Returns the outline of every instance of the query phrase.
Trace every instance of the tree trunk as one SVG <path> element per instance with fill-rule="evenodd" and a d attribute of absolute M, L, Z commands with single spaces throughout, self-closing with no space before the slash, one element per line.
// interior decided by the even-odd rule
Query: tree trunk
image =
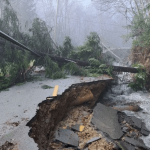
<path fill-rule="evenodd" d="M 61 62 L 59 63 L 64 63 L 73 62 L 80 66 L 86 67 L 84 66 L 90 66 L 90 63 L 89 62 L 85 62 L 78 60 L 71 59 L 62 57 L 55 56 L 48 54 L 40 52 L 38 53 L 33 51 L 17 41 L 12 38 L 1 31 L 0 32 L 0 36 L 16 45 L 21 47 L 22 48 L 30 52 L 32 52 L 30 53 L 38 57 L 47 56 L 48 56 L 54 61 Z M 137 68 L 126 67 L 118 66 L 109 66 L 107 67 L 112 67 L 113 71 L 122 72 L 126 72 L 137 73 L 139 72 Z M 143 71 L 145 71 L 144 68 Z"/>

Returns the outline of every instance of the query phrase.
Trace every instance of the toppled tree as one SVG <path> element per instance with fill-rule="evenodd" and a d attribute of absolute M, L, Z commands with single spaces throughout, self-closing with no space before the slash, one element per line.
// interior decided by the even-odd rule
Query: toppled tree
<path fill-rule="evenodd" d="M 46 22 L 38 18 L 35 18 L 33 21 L 32 28 L 28 30 L 30 31 L 32 36 L 31 37 L 31 44 L 29 46 L 34 50 L 38 52 L 41 52 L 49 54 L 54 54 L 55 52 L 55 50 L 53 46 L 53 42 L 50 35 L 50 32 L 46 24 Z"/>
<path fill-rule="evenodd" d="M 24 73 L 30 61 L 29 53 L 25 51 L 20 52 L 20 48 L 18 48 L 6 41 L 1 38 L 0 39 L 1 46 L 0 49 L 0 72 L 0 80 L 1 84 L 0 85 L 0 89 L 2 89 L 9 86 L 9 85 L 13 85 L 17 79 L 19 83 L 24 77 Z M 18 40 L 26 44 L 26 39 L 28 39 L 28 36 L 24 34 L 19 31 L 20 27 L 19 25 L 19 21 L 16 14 L 10 5 L 9 2 L 6 1 L 6 5 L 4 10 L 3 19 L 0 19 L 0 26 L 1 30 L 10 35 L 17 40 Z"/>
<path fill-rule="evenodd" d="M 60 73 L 60 69 L 59 66 L 58 68 L 56 63 L 52 62 L 49 57 L 37 57 L 26 51 L 20 48 L 1 38 L 0 39 L 0 84 L 0 90 L 12 85 L 18 82 L 22 82 L 26 80 L 26 79 L 29 75 L 31 67 L 30 66 L 30 62 L 34 60 L 35 65 L 41 65 L 45 67 L 47 72 L 46 71 L 48 77 L 54 78 L 59 77 L 60 79 L 60 75 L 58 76 L 58 69 Z M 24 34 L 24 33 L 20 31 L 20 23 L 16 13 L 15 12 L 11 6 L 9 1 L 5 7 L 3 15 L 3 19 L 0 19 L 0 27 L 2 31 L 18 41 L 23 44 L 29 47 L 38 53 L 41 52 L 49 54 L 54 54 L 55 48 L 54 50 L 53 42 L 50 36 L 50 32 L 45 22 L 37 18 L 33 20 L 32 28 L 29 30 L 31 34 Z M 49 70 L 53 67 L 52 66 L 57 68 Z"/>
<path fill-rule="evenodd" d="M 66 74 L 78 75 L 87 76 L 98 76 L 105 73 L 111 75 L 112 75 L 112 70 L 119 71 L 125 71 L 138 72 L 135 68 L 112 67 L 108 66 L 106 61 L 103 60 L 101 55 L 102 53 L 102 49 L 100 46 L 100 39 L 97 33 L 91 32 L 87 38 L 83 46 L 80 46 L 76 48 L 73 47 L 70 38 L 66 36 L 64 43 L 62 47 L 58 47 L 53 41 L 50 35 L 50 32 L 45 22 L 38 18 L 34 19 L 32 26 L 30 30 L 30 34 L 25 34 L 20 31 L 20 24 L 16 14 L 10 5 L 7 5 L 4 12 L 4 19 L 0 21 L 0 25 L 3 31 L 21 43 L 25 45 L 30 48 L 25 48 L 25 46 L 20 46 L 26 49 L 31 52 L 25 51 L 3 39 L 0 39 L 0 43 L 2 43 L 0 49 L 0 54 L 1 59 L 0 68 L 1 69 L 0 76 L 0 89 L 2 89 L 14 84 L 14 83 L 24 81 L 30 74 L 30 69 L 33 68 L 29 66 L 30 62 L 34 60 L 34 65 L 39 66 L 44 66 L 46 70 L 46 77 L 55 79 L 60 78 L 64 78 Z M 73 60 L 77 58 L 79 60 Z M 67 57 L 65 58 L 61 56 Z"/>

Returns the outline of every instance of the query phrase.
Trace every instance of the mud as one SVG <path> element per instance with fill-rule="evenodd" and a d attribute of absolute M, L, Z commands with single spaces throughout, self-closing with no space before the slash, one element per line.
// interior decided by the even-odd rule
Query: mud
<path fill-rule="evenodd" d="M 91 125 L 91 119 L 93 115 L 91 112 L 91 110 L 86 106 L 80 106 L 82 107 L 78 107 L 70 111 L 69 112 L 67 117 L 60 122 L 59 127 L 62 128 L 68 126 L 70 127 L 76 124 L 82 124 L 84 126 L 84 130 L 82 132 L 78 132 L 79 139 L 80 139 L 79 143 L 79 147 L 80 149 L 84 148 L 87 142 L 94 137 L 102 137 Z"/>
<path fill-rule="evenodd" d="M 18 150 L 17 145 L 18 144 L 14 144 L 10 142 L 6 141 L 0 148 L 0 150 Z"/>
<path fill-rule="evenodd" d="M 110 81 L 95 81 L 93 82 L 77 84 L 73 85 L 69 88 L 61 95 L 44 101 L 38 105 L 39 107 L 35 116 L 26 126 L 32 127 L 28 135 L 38 144 L 39 150 L 53 150 L 58 149 L 63 150 L 67 149 L 94 150 L 100 149 L 105 150 L 111 150 L 115 149 L 118 150 L 125 146 L 124 150 L 125 149 L 129 149 L 130 147 L 137 148 L 137 150 L 140 150 L 141 148 L 148 149 L 143 143 L 140 139 L 143 135 L 147 136 L 150 133 L 141 120 L 133 116 L 128 116 L 124 113 L 98 103 L 95 108 L 95 105 L 101 93 L 106 89 L 107 85 Z M 118 134 L 118 128 L 121 134 L 116 138 L 111 137 L 111 135 Z M 73 127 L 75 126 L 79 127 L 81 125 L 83 130 L 74 130 Z M 96 125 L 99 121 L 101 126 Z M 99 104 L 102 107 L 97 107 Z M 105 131 L 110 130 L 110 133 Z M 94 117 L 95 122 L 92 121 Z M 116 113 L 110 113 L 114 111 Z M 108 130 L 103 130 L 105 128 Z M 74 141 L 71 139 L 75 139 Z"/>
<path fill-rule="evenodd" d="M 78 149 L 82 149 L 81 150 L 87 147 L 88 147 L 89 150 L 99 149 L 101 148 L 103 150 L 112 150 L 114 148 L 114 144 L 110 142 L 107 142 L 101 134 L 97 132 L 91 124 L 91 120 L 93 116 L 92 110 L 90 109 L 86 106 L 80 106 L 76 108 L 73 108 L 75 109 L 69 111 L 67 116 L 59 123 L 58 128 L 71 128 L 71 126 L 78 124 L 82 124 L 84 126 L 84 130 L 81 132 L 77 132 L 78 136 L 80 140 L 79 139 L 79 144 Z M 88 141 L 94 138 L 95 137 L 100 137 L 100 140 L 96 141 L 92 143 L 88 144 Z M 58 144 L 57 146 L 62 149 L 66 145 L 62 145 Z M 57 144 L 55 143 L 51 143 L 52 144 L 50 145 L 55 145 Z M 53 148 L 57 149 L 56 148 L 56 146 L 55 147 L 53 146 Z"/>
<path fill-rule="evenodd" d="M 55 99 L 50 100 L 46 100 L 39 104 L 39 110 L 37 110 L 36 116 L 26 125 L 32 128 L 31 129 L 29 133 L 29 136 L 34 139 L 34 141 L 38 144 L 39 150 L 51 150 L 53 149 L 50 143 L 53 141 L 55 132 L 58 128 L 60 122 L 70 114 L 70 111 L 74 109 L 76 107 L 72 105 L 73 102 L 74 104 L 77 99 L 77 98 L 88 90 L 89 90 L 93 93 L 94 98 L 87 103 L 82 106 L 86 105 L 87 108 L 92 108 L 95 104 L 98 98 L 102 92 L 103 92 L 107 85 L 112 79 L 109 79 L 105 81 L 100 80 L 100 81 L 89 82 L 87 83 L 82 83 L 73 85 L 69 88 L 60 96 L 53 98 Z M 78 123 L 77 122 L 79 114 L 78 113 L 72 118 L 74 118 L 72 124 Z M 90 130 L 93 131 L 90 128 L 86 130 Z M 81 137 L 85 137 L 83 136 L 81 135 Z M 94 134 L 96 134 L 97 133 L 92 133 Z"/>
<path fill-rule="evenodd" d="M 123 111 L 128 110 L 128 111 L 139 112 L 137 111 L 143 110 L 137 105 L 133 105 L 135 106 L 114 106 L 113 109 L 115 109 L 119 111 Z"/>
<path fill-rule="evenodd" d="M 97 149 L 104 150 L 113 150 L 114 149 L 114 145 L 112 143 L 108 143 L 105 139 L 101 139 L 97 141 L 92 143 L 92 144 L 88 146 L 88 149 L 91 150 L 99 150 Z"/>

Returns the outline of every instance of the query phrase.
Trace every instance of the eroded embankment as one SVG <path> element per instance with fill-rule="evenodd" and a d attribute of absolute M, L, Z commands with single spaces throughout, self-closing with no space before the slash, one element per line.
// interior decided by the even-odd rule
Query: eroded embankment
<path fill-rule="evenodd" d="M 34 118 L 26 125 L 32 128 L 30 129 L 29 136 L 38 144 L 39 150 L 89 150 L 95 150 L 99 149 L 104 150 L 123 150 L 127 149 L 140 150 L 150 150 L 144 143 L 141 139 L 142 136 L 148 136 L 150 132 L 146 127 L 144 122 L 140 119 L 133 116 L 128 116 L 126 113 L 116 110 L 116 107 L 109 107 L 104 105 L 100 103 L 95 104 L 95 103 L 101 94 L 106 88 L 107 84 L 113 79 L 104 80 L 78 84 L 73 85 L 69 88 L 61 95 L 50 100 L 46 100 L 39 104 L 39 109 L 36 114 Z"/>
<path fill-rule="evenodd" d="M 146 84 L 146 89 L 149 90 L 150 90 L 150 47 L 145 48 L 138 46 L 139 47 L 135 47 L 133 48 L 131 56 L 132 64 L 139 64 L 143 65 L 146 70 L 147 75 Z"/>
<path fill-rule="evenodd" d="M 134 47 L 132 51 L 131 58 L 132 56 L 131 60 L 132 58 L 132 63 L 134 64 L 139 63 L 143 65 L 146 69 L 147 73 L 150 73 L 150 48 L 145 48 L 145 49 L 139 46 L 140 47 Z"/>
<path fill-rule="evenodd" d="M 55 132 L 58 127 L 59 123 L 68 115 L 69 111 L 76 107 L 75 105 L 78 105 L 84 101 L 84 95 L 90 92 L 91 92 L 93 96 L 93 97 L 92 101 L 89 97 L 89 102 L 85 105 L 90 108 L 94 106 L 94 105 L 101 93 L 106 87 L 108 83 L 113 79 L 111 78 L 110 78 L 106 80 L 102 80 L 86 83 L 76 84 L 67 89 L 62 95 L 54 98 L 50 100 L 46 100 L 39 104 L 39 110 L 37 110 L 36 116 L 26 125 L 32 128 L 31 129 L 29 135 L 37 143 L 40 150 L 49 150 L 53 149 L 50 144 L 54 138 L 54 136 Z"/>

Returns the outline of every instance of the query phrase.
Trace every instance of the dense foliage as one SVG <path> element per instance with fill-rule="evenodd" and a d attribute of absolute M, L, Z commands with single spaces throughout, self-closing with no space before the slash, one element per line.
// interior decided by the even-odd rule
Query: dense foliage
<path fill-rule="evenodd" d="M 133 40 L 133 47 L 137 46 L 144 47 L 149 47 L 150 43 L 150 18 L 148 13 L 150 10 L 150 5 L 147 5 L 144 10 L 140 10 L 140 8 L 138 13 L 134 13 L 134 15 L 132 19 L 131 24 L 126 27 L 130 30 L 130 32 L 126 37 L 127 39 L 132 38 Z"/>
<path fill-rule="evenodd" d="M 40 52 L 54 54 L 53 42 L 50 35 L 50 32 L 45 22 L 45 21 L 42 20 L 38 18 L 35 18 L 32 25 L 32 28 L 28 30 L 30 31 L 32 36 L 31 37 L 31 43 L 30 47 L 31 46 L 33 50 Z"/>
<path fill-rule="evenodd" d="M 0 57 L 1 55 L 0 62 L 0 81 L 1 79 L 0 89 L 1 89 L 13 84 L 17 79 L 19 82 L 24 79 L 24 75 L 23 73 L 28 66 L 28 65 L 30 61 L 29 53 L 24 51 L 19 51 L 21 50 L 17 47 L 6 41 L 1 38 L 0 39 L 1 45 L 2 45 L 0 49 Z M 3 19 L 0 19 L 0 29 L 7 34 L 11 36 L 17 40 L 27 45 L 26 40 L 23 38 L 27 36 L 19 31 L 20 27 L 19 25 L 19 21 L 16 14 L 12 8 L 9 4 L 8 1 L 5 1 L 7 5 L 6 6 L 4 10 Z"/>
<path fill-rule="evenodd" d="M 61 76 L 57 74 L 59 66 L 56 69 L 51 68 L 52 65 L 56 67 L 58 65 L 53 62 L 47 57 L 43 58 L 38 58 L 34 56 L 20 48 L 1 38 L 0 39 L 1 46 L 0 49 L 0 89 L 2 89 L 11 85 L 12 85 L 17 82 L 21 82 L 25 80 L 29 75 L 28 69 L 30 65 L 30 62 L 34 60 L 35 64 L 37 65 L 41 65 L 45 66 L 46 70 L 46 76 L 51 77 L 53 77 L 57 78 Z M 0 29 L 5 33 L 9 35 L 20 42 L 34 50 L 34 51 L 53 54 L 54 53 L 53 42 L 50 36 L 50 33 L 47 26 L 45 22 L 39 19 L 38 18 L 34 19 L 32 26 L 28 33 L 29 34 L 26 34 L 20 31 L 20 23 L 16 13 L 15 12 L 9 3 L 6 3 L 3 13 L 3 18 L 0 19 Z M 52 72 L 49 71 L 50 67 L 52 71 Z M 51 74 L 54 73 L 54 75 Z"/>
<path fill-rule="evenodd" d="M 145 87 L 148 82 L 150 76 L 149 73 L 149 65 L 150 61 L 148 58 L 148 57 L 150 53 L 149 49 L 150 45 L 150 16 L 149 18 L 150 5 L 147 5 L 144 10 L 140 8 L 138 13 L 135 13 L 130 25 L 126 26 L 130 29 L 130 33 L 126 36 L 127 39 L 131 38 L 133 39 L 132 48 L 132 63 L 137 65 L 133 65 L 134 67 L 138 67 L 139 69 L 139 73 L 135 74 L 134 77 L 134 81 L 128 85 L 132 88 L 132 89 L 137 90 L 145 89 Z M 141 71 L 141 66 L 142 66 L 146 69 L 147 75 L 146 73 Z"/>
<path fill-rule="evenodd" d="M 8 2 L 6 6 L 5 6 L 3 18 L 0 19 L 0 26 L 1 30 L 15 39 L 22 43 L 36 52 L 40 54 L 47 54 L 47 56 L 41 57 L 36 57 L 27 52 L 20 48 L 1 38 L 0 40 L 2 47 L 0 47 L 0 90 L 16 83 L 25 81 L 30 75 L 30 62 L 34 62 L 34 66 L 44 66 L 46 70 L 46 77 L 55 79 L 60 78 L 64 78 L 66 74 L 86 76 L 97 76 L 101 74 L 106 73 L 111 74 L 111 69 L 107 68 L 107 66 L 103 64 L 101 57 L 102 48 L 100 46 L 100 39 L 97 33 L 93 32 L 88 36 L 83 46 L 73 47 L 70 37 L 66 37 L 64 41 L 63 45 L 58 47 L 53 41 L 50 35 L 50 31 L 48 27 L 44 21 L 36 17 L 33 21 L 32 26 L 26 34 L 19 29 L 21 29 L 19 20 L 16 13 Z M 80 67 L 73 62 L 66 64 L 59 64 L 51 60 L 48 54 L 55 55 L 68 58 L 77 59 L 84 61 L 90 62 L 90 66 L 86 67 Z"/>
<path fill-rule="evenodd" d="M 130 86 L 133 90 L 137 91 L 138 90 L 144 90 L 146 85 L 146 80 L 147 76 L 146 72 L 144 72 L 141 70 L 145 67 L 143 66 L 138 64 L 134 64 L 136 65 L 133 65 L 133 67 L 137 67 L 139 72 L 135 74 L 134 79 L 134 81 L 129 84 L 129 88 Z"/>
<path fill-rule="evenodd" d="M 83 61 L 87 61 L 91 58 L 95 58 L 95 59 L 99 60 L 101 59 L 101 55 L 102 49 L 99 45 L 100 45 L 100 39 L 97 33 L 95 32 L 91 32 L 89 36 L 87 36 L 87 38 L 83 46 L 81 46 L 77 47 L 77 50 L 72 51 L 71 56 L 71 58 L 78 59 Z"/>

